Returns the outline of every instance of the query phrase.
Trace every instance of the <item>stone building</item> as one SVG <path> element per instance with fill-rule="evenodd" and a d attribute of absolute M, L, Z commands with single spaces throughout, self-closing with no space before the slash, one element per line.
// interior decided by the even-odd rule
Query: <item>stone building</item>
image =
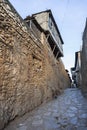
<path fill-rule="evenodd" d="M 63 56 L 63 48 L 62 46 L 64 43 L 62 39 L 61 35 L 58 28 L 53 16 L 51 10 L 45 10 L 47 11 L 43 11 L 32 15 L 32 17 L 28 16 L 25 20 L 29 26 L 30 28 L 31 26 L 31 28 L 35 34 L 37 34 L 40 38 L 40 35 L 38 31 L 36 32 L 35 32 L 33 24 L 35 24 L 37 28 L 38 26 L 40 31 L 42 27 L 42 29 L 44 34 L 45 34 L 47 41 L 48 42 L 51 49 L 53 53 L 56 58 L 57 59 L 62 56 Z"/>
<path fill-rule="evenodd" d="M 23 115 L 25 113 L 30 111 L 41 104 L 42 103 L 52 99 L 52 97 L 61 93 L 65 88 L 70 86 L 70 81 L 68 76 L 65 70 L 64 66 L 60 57 L 63 56 L 63 52 L 62 47 L 63 41 L 60 34 L 57 26 L 55 22 L 51 11 L 47 11 L 43 13 L 51 14 L 48 18 L 50 19 L 48 22 L 52 22 L 52 26 L 54 30 L 55 34 L 52 33 L 54 32 L 41 26 L 37 18 L 38 15 L 33 15 L 34 19 L 34 21 L 32 17 L 32 24 L 31 22 L 25 20 L 29 20 L 30 19 L 23 20 L 8 0 L 0 0 L 0 129 L 2 129 L 7 123 L 15 118 L 15 117 Z M 51 23 L 50 24 L 49 26 L 51 26 Z M 47 14 L 46 17 L 48 16 Z"/>
<path fill-rule="evenodd" d="M 85 28 L 83 34 L 83 39 L 82 37 L 83 43 L 82 48 L 81 61 L 81 68 L 82 82 L 82 90 L 83 94 L 87 97 L 87 20 L 86 18 L 86 23 Z"/>
<path fill-rule="evenodd" d="M 79 51 L 75 53 L 75 66 L 72 68 L 71 69 L 72 78 L 77 87 L 81 87 L 81 51 Z"/>

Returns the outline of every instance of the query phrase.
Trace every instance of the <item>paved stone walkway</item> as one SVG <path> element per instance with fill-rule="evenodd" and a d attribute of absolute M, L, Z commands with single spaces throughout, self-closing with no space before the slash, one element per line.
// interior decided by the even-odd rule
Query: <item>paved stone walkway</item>
<path fill-rule="evenodd" d="M 84 98 L 81 93 L 77 88 L 69 88 L 71 89 L 66 89 L 62 95 L 58 96 L 58 98 L 51 101 L 47 103 L 43 104 L 38 108 L 33 111 L 32 112 L 25 115 L 21 118 L 15 120 L 9 124 L 7 128 L 3 129 L 6 130 L 87 130 L 87 99 Z"/>

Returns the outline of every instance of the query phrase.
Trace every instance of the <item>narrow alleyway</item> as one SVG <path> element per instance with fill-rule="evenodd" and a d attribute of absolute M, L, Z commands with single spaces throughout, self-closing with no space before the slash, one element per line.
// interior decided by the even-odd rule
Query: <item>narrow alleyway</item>
<path fill-rule="evenodd" d="M 25 115 L 21 118 L 15 120 L 10 123 L 4 130 L 87 130 L 87 99 L 84 98 L 81 93 L 77 88 L 67 88 L 62 95 L 58 96 L 58 98 L 51 101 L 47 103 L 43 104 L 38 108 L 37 108 L 33 111 L 32 112 Z"/>

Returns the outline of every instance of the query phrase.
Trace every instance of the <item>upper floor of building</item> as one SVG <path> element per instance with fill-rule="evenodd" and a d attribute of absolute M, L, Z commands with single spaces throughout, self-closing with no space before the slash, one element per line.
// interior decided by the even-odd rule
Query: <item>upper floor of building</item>
<path fill-rule="evenodd" d="M 44 32 L 44 33 L 51 48 L 55 56 L 55 57 L 59 58 L 59 57 L 63 56 L 63 46 L 64 42 L 63 41 L 57 25 L 55 21 L 52 13 L 51 10 L 48 10 L 44 11 L 34 14 L 30 17 L 29 16 L 25 19 L 28 24 L 31 28 L 33 28 L 35 35 L 38 35 L 40 38 L 40 32 Z M 34 26 L 35 25 L 38 27 L 39 31 L 37 30 L 35 33 Z"/>

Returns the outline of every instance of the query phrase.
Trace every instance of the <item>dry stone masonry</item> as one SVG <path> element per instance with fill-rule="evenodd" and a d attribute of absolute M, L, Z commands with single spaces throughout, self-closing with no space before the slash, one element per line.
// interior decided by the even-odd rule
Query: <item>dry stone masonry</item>
<path fill-rule="evenodd" d="M 28 26 L 12 6 L 9 2 L 8 0 L 0 0 L 0 129 L 2 129 L 7 123 L 15 118 L 15 117 L 20 116 L 29 111 L 33 109 L 39 105 L 43 102 L 49 100 L 56 94 L 57 94 L 61 93 L 63 89 L 71 85 L 70 84 L 69 78 L 66 72 L 63 64 L 61 60 L 61 59 L 56 60 L 48 44 L 45 36 L 42 32 L 43 37 L 42 41 L 35 37 Z"/>

